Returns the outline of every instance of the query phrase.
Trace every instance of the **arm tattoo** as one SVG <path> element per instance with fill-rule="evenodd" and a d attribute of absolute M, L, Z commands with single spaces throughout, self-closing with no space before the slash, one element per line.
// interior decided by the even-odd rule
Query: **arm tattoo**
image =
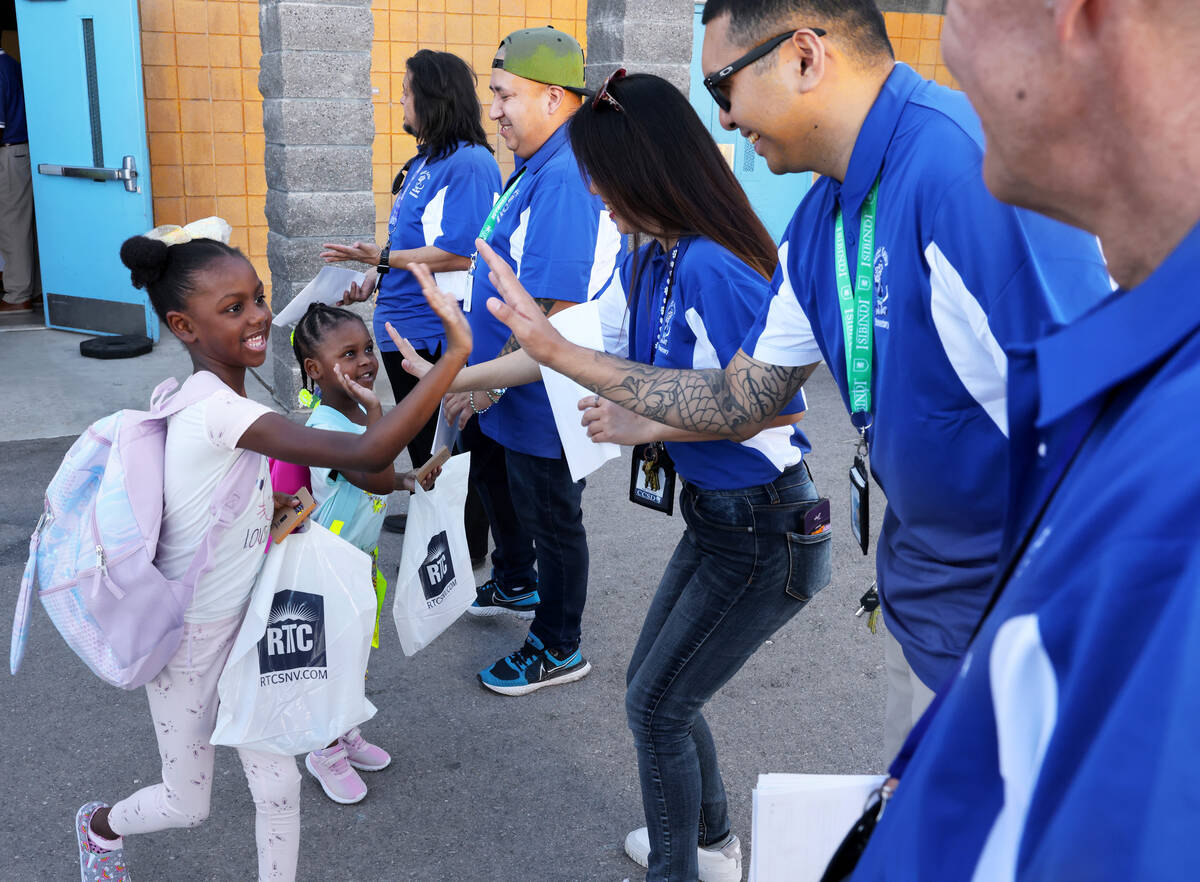
<path fill-rule="evenodd" d="M 717 434 L 742 440 L 751 437 L 768 424 L 790 400 L 815 368 L 816 364 L 794 367 L 781 367 L 758 362 L 739 351 L 725 369 L 689 370 L 667 369 L 624 360 L 602 353 L 588 353 L 592 357 L 603 362 L 608 374 L 620 373 L 615 382 L 587 384 L 594 392 L 653 420 L 694 432 Z"/>
<path fill-rule="evenodd" d="M 495 358 L 499 358 L 521 348 L 521 346 L 514 333 L 509 339 Z M 534 298 L 535 301 L 542 310 L 544 315 L 548 315 L 558 301 L 551 298 Z"/>

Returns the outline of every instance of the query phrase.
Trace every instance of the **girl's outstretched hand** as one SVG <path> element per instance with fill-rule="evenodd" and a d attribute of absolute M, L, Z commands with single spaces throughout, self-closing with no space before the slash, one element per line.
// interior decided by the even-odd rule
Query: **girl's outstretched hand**
<path fill-rule="evenodd" d="M 381 405 L 379 399 L 373 391 L 361 385 L 342 372 L 340 364 L 334 364 L 334 370 L 335 374 L 344 389 L 350 396 L 367 410 L 369 414 L 373 411 L 377 413 L 381 411 Z"/>
<path fill-rule="evenodd" d="M 491 271 L 489 277 L 504 300 L 489 297 L 487 309 L 510 329 L 524 350 L 535 360 L 543 364 L 548 364 L 560 345 L 567 343 L 550 323 L 542 309 L 520 283 L 512 267 L 481 239 L 476 239 L 476 245 L 479 255 L 487 264 Z"/>
<path fill-rule="evenodd" d="M 434 365 L 417 354 L 408 339 L 400 335 L 389 321 L 385 326 L 387 333 L 403 356 L 402 365 L 403 369 L 411 375 L 419 379 L 425 376 Z"/>
<path fill-rule="evenodd" d="M 381 250 L 375 243 L 356 242 L 351 245 L 332 243 L 326 243 L 322 245 L 323 250 L 320 255 L 326 262 L 357 261 L 373 265 L 378 263 Z"/>
<path fill-rule="evenodd" d="M 455 350 L 459 357 L 464 357 L 470 353 L 472 346 L 472 334 L 464 313 L 456 298 L 443 292 L 437 285 L 427 266 L 423 264 L 411 263 L 407 267 L 421 285 L 424 296 L 443 324 L 446 331 L 447 341 L 446 355 Z"/>

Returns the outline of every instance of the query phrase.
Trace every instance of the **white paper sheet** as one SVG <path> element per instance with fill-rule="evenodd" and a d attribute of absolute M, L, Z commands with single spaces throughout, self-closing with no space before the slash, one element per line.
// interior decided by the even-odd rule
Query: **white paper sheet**
<path fill-rule="evenodd" d="M 589 438 L 586 430 L 581 424 L 582 413 L 578 408 L 578 401 L 593 393 L 569 378 L 542 365 L 541 373 L 572 479 L 577 482 L 611 459 L 620 456 L 620 446 L 609 442 L 597 443 Z M 568 341 L 590 349 L 603 350 L 603 341 L 599 313 L 599 303 L 594 300 L 564 310 L 551 317 L 550 322 Z"/>
<path fill-rule="evenodd" d="M 451 426 L 444 417 L 444 405 L 439 407 L 434 438 L 431 447 L 431 453 L 435 454 L 443 447 L 447 447 L 453 455 L 454 446 L 459 440 L 461 433 L 457 426 Z"/>
<path fill-rule="evenodd" d="M 880 775 L 839 775 L 761 774 L 753 794 L 752 850 L 749 882 L 819 882 L 834 852 L 854 823 L 862 814 L 869 796 L 886 778 Z"/>
<path fill-rule="evenodd" d="M 352 283 L 362 284 L 365 278 L 365 273 L 339 267 L 325 266 L 319 272 L 273 319 L 272 325 L 281 327 L 296 324 L 304 314 L 310 304 L 316 302 L 332 305 L 338 302 Z"/>

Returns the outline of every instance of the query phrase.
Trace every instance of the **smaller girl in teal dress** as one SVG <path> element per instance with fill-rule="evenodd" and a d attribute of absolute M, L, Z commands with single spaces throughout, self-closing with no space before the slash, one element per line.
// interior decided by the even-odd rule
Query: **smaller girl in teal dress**
<path fill-rule="evenodd" d="M 314 303 L 296 325 L 292 343 L 304 380 L 303 404 L 315 405 L 306 425 L 313 428 L 361 434 L 382 416 L 382 409 L 373 389 L 378 369 L 374 343 L 363 321 L 349 310 Z M 312 516 L 321 525 L 377 559 L 378 541 L 387 509 L 387 496 L 395 489 L 413 490 L 415 473 L 396 473 L 391 466 L 376 473 L 313 467 L 309 469 L 313 497 L 318 505 Z M 388 752 L 365 740 L 357 726 L 327 747 L 308 754 L 304 763 L 330 799 L 343 804 L 358 803 L 368 791 L 358 771 L 379 771 L 391 763 Z M 356 389 L 359 401 L 355 401 L 335 378 L 335 364 Z M 373 570 L 374 588 L 381 608 L 386 585 L 376 566 Z M 379 615 L 372 645 L 378 647 Z M 428 477 L 425 489 L 431 488 L 436 472 Z M 321 389 L 319 399 L 313 393 Z"/>

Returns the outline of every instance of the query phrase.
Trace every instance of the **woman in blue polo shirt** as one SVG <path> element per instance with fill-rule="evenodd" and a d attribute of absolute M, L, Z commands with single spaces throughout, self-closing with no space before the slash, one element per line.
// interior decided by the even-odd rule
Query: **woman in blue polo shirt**
<path fill-rule="evenodd" d="M 660 582 L 629 665 L 625 706 L 636 745 L 647 826 L 629 833 L 624 847 L 631 858 L 649 868 L 649 882 L 741 880 L 741 844 L 732 833 L 713 741 L 700 709 L 764 642 L 831 580 L 830 529 L 807 535 L 804 516 L 816 508 L 817 494 L 802 458 L 808 442 L 793 424 L 805 405 L 798 395 L 774 426 L 741 443 L 674 430 L 600 401 L 583 404 L 590 435 L 624 443 L 662 441 L 683 483 L 680 505 L 687 527 Z M 624 76 L 616 73 L 570 123 L 571 145 L 595 192 L 602 196 L 621 232 L 635 235 L 635 246 L 598 296 L 607 350 L 642 362 L 678 368 L 721 367 L 732 358 L 769 295 L 769 280 L 777 261 L 775 247 L 712 139 L 684 97 L 668 81 L 649 75 Z M 536 366 L 521 350 L 499 359 L 462 370 L 453 387 L 462 390 L 514 385 L 539 378 Z M 649 489 L 636 468 L 630 495 L 655 495 Z M 408 363 L 418 375 L 428 369 L 405 350 Z"/>
<path fill-rule="evenodd" d="M 424 357 L 436 362 L 444 345 L 442 326 L 421 293 L 420 284 L 407 268 L 412 261 L 428 265 L 442 289 L 463 299 L 475 236 L 500 191 L 500 172 L 483 128 L 474 74 L 464 60 L 450 53 L 420 50 L 407 60 L 401 100 L 405 131 L 418 138 L 418 153 L 399 174 L 392 188 L 396 197 L 389 221 L 389 270 L 379 280 L 373 328 L 380 355 L 397 400 L 413 389 L 414 381 L 400 366 L 401 358 L 383 327 L 390 321 Z M 326 244 L 322 255 L 328 262 L 351 260 L 378 265 L 382 249 L 370 242 L 351 245 Z M 435 430 L 435 415 L 407 447 L 414 466 L 421 466 L 429 457 Z M 363 287 L 346 300 L 367 299 L 374 284 L 374 270 Z"/>

